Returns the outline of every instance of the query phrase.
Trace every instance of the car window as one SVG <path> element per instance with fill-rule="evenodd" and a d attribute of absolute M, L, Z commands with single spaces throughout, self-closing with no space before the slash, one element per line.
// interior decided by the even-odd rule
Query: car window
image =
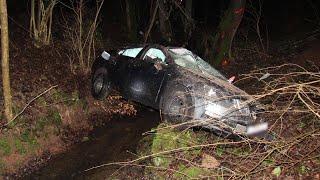
<path fill-rule="evenodd" d="M 145 59 L 149 58 L 154 59 L 158 58 L 161 59 L 162 62 L 165 63 L 166 57 L 162 51 L 158 49 L 154 48 L 150 48 L 146 53 L 143 59 L 145 60 Z"/>
<path fill-rule="evenodd" d="M 175 64 L 176 64 L 182 67 L 196 71 L 211 75 L 219 78 L 223 80 L 227 80 L 224 76 L 206 62 L 198 56 L 194 54 L 190 51 L 186 49 L 182 48 L 172 48 L 168 50 L 170 51 L 169 52 L 173 58 Z"/>
<path fill-rule="evenodd" d="M 122 50 L 117 53 L 120 55 L 126 56 L 130 57 L 135 58 L 140 52 L 143 48 L 130 48 L 128 49 Z"/>

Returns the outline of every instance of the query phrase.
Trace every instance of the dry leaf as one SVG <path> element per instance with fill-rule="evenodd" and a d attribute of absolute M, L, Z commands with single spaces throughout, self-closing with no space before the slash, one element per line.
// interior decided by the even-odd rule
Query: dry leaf
<path fill-rule="evenodd" d="M 220 165 L 219 161 L 212 156 L 207 154 L 203 154 L 202 157 L 201 167 L 210 169 L 215 168 L 216 168 Z"/>

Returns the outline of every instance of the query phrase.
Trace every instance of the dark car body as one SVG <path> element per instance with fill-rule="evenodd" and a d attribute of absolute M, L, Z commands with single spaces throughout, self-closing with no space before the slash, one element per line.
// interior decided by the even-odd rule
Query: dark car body
<path fill-rule="evenodd" d="M 172 103 L 179 92 L 184 92 L 188 94 L 178 102 L 187 103 L 192 106 L 192 110 L 184 110 L 189 112 L 184 116 L 192 116 L 187 119 L 201 121 L 196 125 L 214 130 L 229 132 L 238 132 L 244 134 L 253 134 L 262 131 L 266 131 L 267 124 L 258 121 L 255 114 L 256 108 L 256 104 L 252 97 L 243 91 L 228 82 L 228 80 L 216 70 L 207 64 L 200 58 L 184 48 L 166 47 L 159 45 L 144 45 L 125 48 L 110 56 L 108 53 L 104 52 L 101 57 L 97 58 L 92 67 L 92 73 L 93 81 L 98 71 L 105 69 L 108 79 L 112 87 L 117 89 L 124 98 L 138 102 L 142 104 L 159 110 L 165 112 L 181 112 L 181 110 L 175 111 L 171 111 L 175 106 L 168 106 L 167 103 Z M 248 128 L 258 128 L 258 130 L 253 130 L 254 133 L 248 133 Z M 210 121 L 204 121 L 204 119 L 210 119 Z M 198 68 L 196 63 L 200 63 Z"/>

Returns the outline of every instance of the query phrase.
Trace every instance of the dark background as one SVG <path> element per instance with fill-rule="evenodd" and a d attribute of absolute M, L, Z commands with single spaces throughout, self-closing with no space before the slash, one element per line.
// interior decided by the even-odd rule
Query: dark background
<path fill-rule="evenodd" d="M 262 24 L 267 27 L 271 39 L 281 39 L 282 37 L 299 33 L 303 33 L 311 30 L 318 26 L 320 1 L 314 0 L 280 0 L 282 1 L 274 0 L 261 1 L 262 5 Z M 224 9 L 228 8 L 228 1 L 222 0 L 193 0 L 193 17 L 198 27 L 206 27 L 213 28 L 217 26 Z M 125 26 L 125 4 L 124 0 L 109 0 L 105 2 L 102 15 L 103 20 L 104 32 L 108 33 L 108 29 L 112 25 L 113 28 L 120 29 Z M 8 0 L 9 23 L 13 24 L 13 19 L 22 25 L 22 23 L 28 24 L 28 18 L 25 17 L 29 15 L 29 1 L 25 0 Z M 144 31 L 148 23 L 150 11 L 149 6 L 151 0 L 136 0 L 138 9 L 136 17 L 138 21 L 138 30 Z M 247 4 L 252 3 L 254 7 L 258 8 L 259 1 L 247 1 Z M 246 13 L 244 18 L 242 24 L 246 24 L 246 17 L 250 17 L 250 13 Z M 61 11 L 54 11 L 58 15 Z M 14 25 L 10 28 L 16 28 Z M 69 1 L 61 1 L 67 3 Z"/>

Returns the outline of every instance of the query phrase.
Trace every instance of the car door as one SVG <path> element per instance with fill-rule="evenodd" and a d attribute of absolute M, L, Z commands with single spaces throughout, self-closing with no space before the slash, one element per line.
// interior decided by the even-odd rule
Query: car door
<path fill-rule="evenodd" d="M 163 51 L 157 48 L 148 48 L 142 55 L 139 59 L 130 65 L 130 90 L 131 94 L 130 95 L 130 99 L 151 107 L 158 108 L 157 100 L 159 94 L 160 88 L 164 81 L 167 67 L 166 59 L 167 59 Z"/>
<path fill-rule="evenodd" d="M 131 70 L 132 64 L 133 64 L 137 61 L 140 54 L 144 51 L 143 48 L 139 47 L 135 48 L 130 48 L 122 50 L 118 53 L 119 55 L 119 57 L 117 59 L 117 64 L 115 76 L 117 76 L 115 78 L 119 87 L 119 89 L 122 95 L 126 98 L 130 99 L 130 95 L 131 93 L 128 89 L 128 88 L 130 85 L 131 79 L 130 81 L 131 74 Z"/>

